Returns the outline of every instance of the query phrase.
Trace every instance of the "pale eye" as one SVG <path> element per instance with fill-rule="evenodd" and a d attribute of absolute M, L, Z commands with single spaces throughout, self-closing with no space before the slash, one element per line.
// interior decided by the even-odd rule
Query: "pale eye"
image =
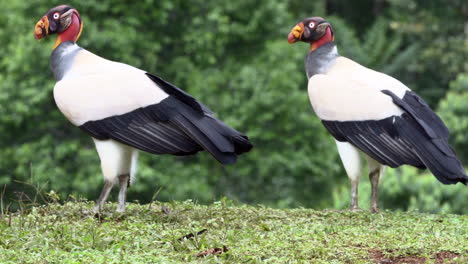
<path fill-rule="evenodd" d="M 53 14 L 53 19 L 57 20 L 58 18 L 59 20 L 60 14 L 57 12 Z"/>
<path fill-rule="evenodd" d="M 314 28 L 315 27 L 315 23 L 314 22 L 310 22 L 309 27 L 310 28 Z"/>

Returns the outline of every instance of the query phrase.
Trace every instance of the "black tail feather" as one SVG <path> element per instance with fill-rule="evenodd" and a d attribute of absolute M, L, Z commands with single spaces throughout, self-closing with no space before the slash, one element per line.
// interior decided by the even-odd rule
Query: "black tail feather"
<path fill-rule="evenodd" d="M 445 184 L 455 184 L 460 182 L 466 185 L 468 178 L 465 169 L 448 142 L 449 136 L 449 130 L 440 118 L 428 105 L 424 100 L 415 93 L 411 91 L 407 91 L 402 99 L 389 90 L 384 90 L 383 93 L 392 97 L 393 102 L 406 112 L 402 117 L 405 122 L 400 123 L 399 128 L 402 137 L 408 139 L 419 158 L 424 164 L 436 177 L 440 181 Z"/>
<path fill-rule="evenodd" d="M 410 140 L 418 157 L 439 181 L 445 184 L 455 184 L 460 182 L 466 185 L 467 183 L 468 177 L 464 168 L 460 160 L 456 156 L 454 152 L 445 138 L 438 138 L 428 139 L 419 126 L 403 125 L 399 127 L 399 131 L 402 137 Z"/>
<path fill-rule="evenodd" d="M 253 147 L 247 137 L 241 133 L 228 126 L 221 121 L 213 117 L 211 111 L 205 106 L 183 90 L 157 76 L 147 73 L 145 74 L 170 96 L 169 101 L 173 104 L 177 105 L 176 114 L 177 118 L 173 116 L 169 118 L 176 126 L 180 126 L 185 132 L 189 136 L 196 142 L 213 155 L 217 160 L 223 164 L 230 164 L 235 162 L 238 155 L 249 151 Z"/>
<path fill-rule="evenodd" d="M 179 116 L 172 119 L 171 121 L 184 130 L 186 134 L 199 144 L 221 163 L 224 164 L 230 164 L 235 163 L 237 159 L 237 155 L 247 152 L 253 147 L 247 137 L 241 133 L 228 126 L 219 120 L 206 113 L 201 115 L 189 108 L 178 108 Z"/>
<path fill-rule="evenodd" d="M 247 152 L 251 150 L 253 146 L 246 135 L 243 134 L 230 127 L 223 122 L 211 116 L 206 116 L 204 117 L 212 120 L 207 122 L 210 123 L 210 128 L 217 130 L 219 134 L 223 135 L 231 143 L 233 147 L 232 151 L 237 154 L 241 154 Z"/>

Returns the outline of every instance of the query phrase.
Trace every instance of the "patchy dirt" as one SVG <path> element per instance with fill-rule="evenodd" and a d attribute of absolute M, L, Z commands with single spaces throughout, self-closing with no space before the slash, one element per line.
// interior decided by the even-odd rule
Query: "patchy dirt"
<path fill-rule="evenodd" d="M 419 264 L 426 263 L 427 259 L 426 257 L 412 256 L 385 257 L 382 251 L 375 249 L 369 249 L 369 255 L 371 259 L 374 263 L 385 264 Z M 442 264 L 447 263 L 457 257 L 460 257 L 460 255 L 455 253 L 446 251 L 443 251 L 436 254 L 430 259 L 435 259 L 437 264 Z"/>
<path fill-rule="evenodd" d="M 198 257 L 205 257 L 211 255 L 218 255 L 228 251 L 228 248 L 225 246 L 222 247 L 224 248 L 211 248 L 201 252 L 196 255 Z"/>
<path fill-rule="evenodd" d="M 447 251 L 443 251 L 441 252 L 440 252 L 435 255 L 436 263 L 438 264 L 451 263 L 446 261 L 448 261 L 452 260 L 457 257 L 461 257 L 461 255 L 451 252 Z"/>
<path fill-rule="evenodd" d="M 381 250 L 372 249 L 370 250 L 369 251 L 369 255 L 371 259 L 374 263 L 385 264 L 415 264 L 426 263 L 426 257 L 408 256 L 395 257 L 391 258 L 385 257 Z"/>

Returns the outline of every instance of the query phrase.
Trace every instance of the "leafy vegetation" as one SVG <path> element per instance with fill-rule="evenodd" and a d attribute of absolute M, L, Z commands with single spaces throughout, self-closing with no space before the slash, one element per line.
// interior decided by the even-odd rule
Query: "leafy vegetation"
<path fill-rule="evenodd" d="M 124 215 L 111 212 L 116 205 L 107 204 L 107 210 L 97 218 L 89 212 L 93 205 L 89 202 L 67 202 L 63 205 L 53 204 L 1 215 L 0 222 L 0 253 L 3 263 L 216 263 L 399 263 L 393 261 L 411 258 L 426 263 L 464 263 L 468 258 L 466 239 L 468 232 L 468 222 L 466 216 L 444 214 L 436 215 L 413 212 L 384 212 L 376 214 L 360 212 L 302 209 L 273 209 L 262 206 L 233 205 L 231 201 L 224 199 L 207 206 L 190 202 L 161 203 L 157 202 L 145 205 L 131 204 Z M 196 257 L 200 253 L 217 247 L 219 255 L 208 254 L 204 257 Z"/>
<path fill-rule="evenodd" d="M 333 141 L 313 114 L 307 98 L 303 59 L 308 49 L 303 45 L 287 45 L 286 35 L 296 22 L 308 16 L 319 15 L 332 21 L 340 53 L 365 65 L 391 74 L 422 95 L 434 108 L 439 110 L 453 132 L 453 142 L 464 163 L 468 162 L 465 101 L 466 90 L 460 90 L 466 78 L 466 13 L 468 9 L 466 1 L 412 0 L 299 1 L 239 0 L 234 1 L 190 0 L 100 1 L 82 0 L 71 3 L 79 10 L 85 25 L 79 45 L 106 58 L 130 64 L 161 76 L 186 90 L 215 111 L 216 115 L 235 128 L 248 134 L 255 145 L 253 152 L 242 156 L 235 166 L 222 167 L 206 153 L 191 157 L 178 157 L 142 155 L 137 180 L 130 190 L 130 199 L 148 202 L 158 190 L 160 201 L 193 199 L 203 203 L 209 203 L 224 196 L 246 203 L 267 205 L 279 208 L 296 207 L 343 209 L 348 206 L 349 184 L 338 158 Z M 6 186 L 6 199 L 18 199 L 14 192 L 27 190 L 23 182 L 39 185 L 43 190 L 54 190 L 64 198 L 73 193 L 95 200 L 102 185 L 99 161 L 90 138 L 68 123 L 56 107 L 52 95 L 54 80 L 48 68 L 48 62 L 53 39 L 37 43 L 33 38 L 34 23 L 50 8 L 60 3 L 48 0 L 0 0 L 0 130 L 0 186 Z M 467 213 L 468 192 L 460 186 L 443 186 L 429 173 L 405 168 L 400 170 L 389 170 L 383 180 L 381 200 L 383 207 L 400 210 L 417 209 L 428 212 Z M 367 205 L 369 188 L 367 177 L 363 177 L 360 193 L 361 205 Z"/>
<path fill-rule="evenodd" d="M 466 132 L 468 129 L 468 119 L 461 118 L 461 119 L 456 116 L 468 116 L 468 106 L 466 103 L 468 99 L 468 72 L 463 74 L 458 75 L 457 79 L 451 82 L 450 88 L 445 97 L 440 101 L 439 108 L 439 112 L 451 129 L 452 135 L 452 139 L 455 149 L 460 150 L 468 149 L 468 136 Z M 463 151 L 458 153 L 460 154 L 464 160 L 468 159 L 467 153 Z"/>

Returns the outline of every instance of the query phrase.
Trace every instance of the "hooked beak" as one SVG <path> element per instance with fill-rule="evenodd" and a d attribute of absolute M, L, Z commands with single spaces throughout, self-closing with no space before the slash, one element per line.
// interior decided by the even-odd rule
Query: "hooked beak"
<path fill-rule="evenodd" d="M 301 39 L 304 32 L 304 24 L 305 23 L 301 22 L 295 26 L 291 31 L 288 36 L 288 43 L 292 44 L 300 40 Z"/>
<path fill-rule="evenodd" d="M 39 40 L 39 39 L 43 38 L 49 34 L 49 21 L 47 16 L 43 16 L 36 24 L 34 34 L 35 39 Z"/>

